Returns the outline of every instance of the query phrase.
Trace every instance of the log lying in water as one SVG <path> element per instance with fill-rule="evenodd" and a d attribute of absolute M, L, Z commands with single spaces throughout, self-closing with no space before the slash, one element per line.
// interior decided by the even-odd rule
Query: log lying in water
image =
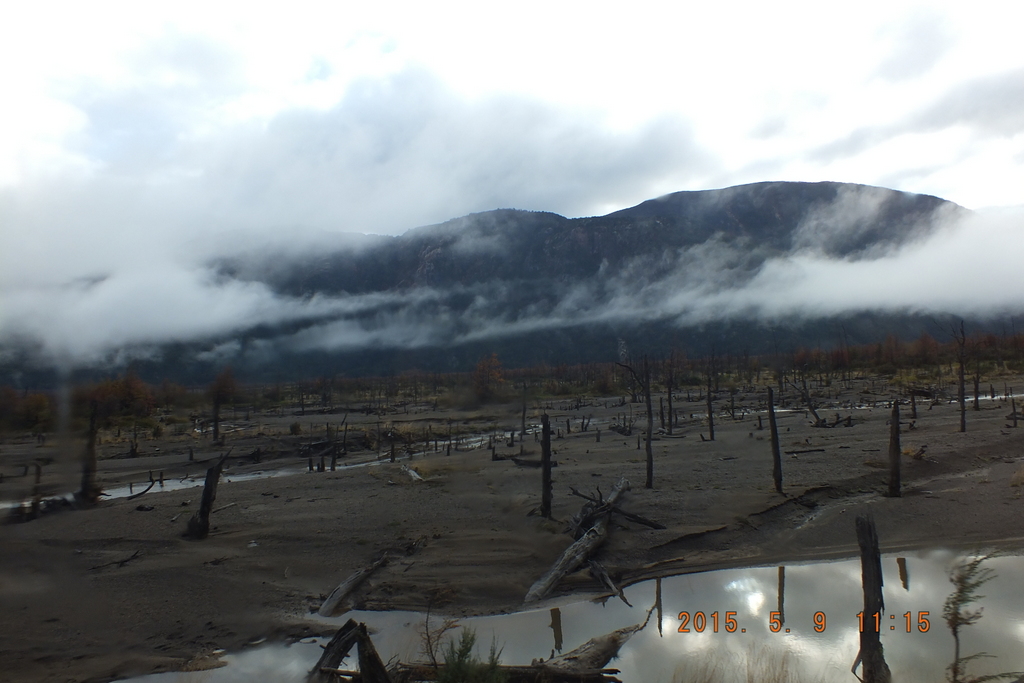
<path fill-rule="evenodd" d="M 307 676 L 307 683 L 327 683 L 340 680 L 339 676 L 363 683 L 394 683 L 392 679 L 370 639 L 365 624 L 349 619 L 339 630 L 325 648 L 319 660 Z M 339 669 L 339 665 L 348 655 L 353 645 L 357 646 L 359 671 L 351 671 Z"/>
<path fill-rule="evenodd" d="M 502 665 L 497 668 L 507 675 L 508 683 L 621 683 L 614 676 L 619 670 L 605 667 L 634 633 L 641 629 L 644 625 L 636 625 L 593 638 L 574 650 L 547 660 L 535 660 L 529 665 Z M 437 680 L 438 668 L 424 664 L 399 664 L 392 671 L 393 680 L 397 683 L 415 683 Z"/>
<path fill-rule="evenodd" d="M 615 485 L 602 506 L 595 508 L 596 518 L 588 530 L 566 550 L 551 568 L 531 587 L 526 596 L 524 602 L 529 603 L 544 599 L 563 577 L 575 570 L 585 562 L 589 557 L 603 542 L 607 535 L 607 526 L 612 507 L 629 487 L 629 482 L 623 477 Z M 590 513 L 585 512 L 580 514 L 584 518 L 590 518 Z M 594 504 L 588 502 L 584 509 Z"/>

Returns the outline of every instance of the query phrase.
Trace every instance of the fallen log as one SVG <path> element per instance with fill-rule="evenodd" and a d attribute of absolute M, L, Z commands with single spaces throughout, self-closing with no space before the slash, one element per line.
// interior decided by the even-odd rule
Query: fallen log
<path fill-rule="evenodd" d="M 404 472 L 414 481 L 422 482 L 425 481 L 424 479 L 418 472 L 404 464 L 401 467 L 402 471 Z"/>
<path fill-rule="evenodd" d="M 333 615 L 339 604 L 343 600 L 369 577 L 371 573 L 388 561 L 388 557 L 386 553 L 373 563 L 356 571 L 336 587 L 322 604 L 318 611 L 319 616 L 329 617 Z"/>
<path fill-rule="evenodd" d="M 603 506 L 608 508 L 599 515 L 595 522 L 586 533 L 566 549 L 552 567 L 531 587 L 526 596 L 524 602 L 528 603 L 543 599 L 564 576 L 578 568 L 603 542 L 607 534 L 607 523 L 611 512 L 611 508 L 629 487 L 629 482 L 623 477 L 614 486 Z"/>
<path fill-rule="evenodd" d="M 358 624 L 350 618 L 337 632 L 325 648 L 320 658 L 307 676 L 307 683 L 327 683 L 334 680 L 333 675 L 334 671 L 327 670 L 337 670 L 340 664 L 348 654 L 357 641 L 358 631 Z"/>
<path fill-rule="evenodd" d="M 501 459 L 507 459 L 513 461 L 517 466 L 537 468 L 541 468 L 543 464 L 542 460 L 535 460 L 522 458 L 515 456 L 506 456 Z M 550 464 L 551 467 L 556 467 L 558 466 L 556 461 L 552 460 Z"/>
<path fill-rule="evenodd" d="M 612 512 L 620 515 L 629 520 L 649 527 L 655 529 L 665 529 L 666 527 L 658 522 L 624 510 L 616 505 L 611 507 Z M 585 494 L 581 493 L 572 487 L 569 488 L 571 494 L 600 505 L 601 501 Z"/>

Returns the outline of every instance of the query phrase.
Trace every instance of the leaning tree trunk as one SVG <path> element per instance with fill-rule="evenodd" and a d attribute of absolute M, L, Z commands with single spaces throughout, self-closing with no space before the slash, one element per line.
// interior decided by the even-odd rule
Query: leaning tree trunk
<path fill-rule="evenodd" d="M 189 520 L 185 535 L 188 538 L 199 540 L 205 539 L 209 532 L 209 519 L 216 496 L 217 485 L 227 456 L 225 455 L 213 466 L 207 470 L 204 488 L 199 511 Z"/>

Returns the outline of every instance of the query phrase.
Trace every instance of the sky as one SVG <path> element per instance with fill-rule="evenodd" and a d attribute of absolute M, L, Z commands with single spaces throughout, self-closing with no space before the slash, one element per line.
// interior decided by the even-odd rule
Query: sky
<path fill-rule="evenodd" d="M 668 192 L 707 189 L 767 180 L 843 181 L 936 195 L 971 209 L 1024 206 L 1024 54 L 1019 40 L 1024 4 L 1012 2 L 888 2 L 848 4 L 814 2 L 650 3 L 288 2 L 268 8 L 240 2 L 5 2 L 0 12 L 0 154 L 0 344 L 29 340 L 55 358 L 90 359 L 132 344 L 199 338 L 310 313 L 256 285 L 218 280 L 209 260 L 248 250 L 297 253 L 346 243 L 345 233 L 394 234 L 468 213 L 503 207 L 551 211 L 572 217 L 607 213 Z M 969 228 L 999 252 L 993 273 L 1013 273 L 1012 246 L 1024 245 L 1012 208 L 987 227 Z M 766 268 L 764 278 L 823 278 L 830 263 L 795 261 Z M 775 305 L 745 297 L 725 304 L 726 310 Z M 946 244 L 975 244 L 958 232 Z"/>

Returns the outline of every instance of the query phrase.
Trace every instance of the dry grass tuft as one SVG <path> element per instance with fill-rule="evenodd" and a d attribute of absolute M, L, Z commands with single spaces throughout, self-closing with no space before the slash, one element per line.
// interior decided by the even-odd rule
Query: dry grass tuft
<path fill-rule="evenodd" d="M 794 654 L 787 649 L 763 645 L 759 647 L 752 644 L 744 655 L 737 656 L 723 649 L 706 652 L 690 657 L 687 662 L 677 668 L 673 677 L 673 683 L 729 683 L 746 681 L 746 683 L 803 683 L 807 679 L 794 668 Z"/>

